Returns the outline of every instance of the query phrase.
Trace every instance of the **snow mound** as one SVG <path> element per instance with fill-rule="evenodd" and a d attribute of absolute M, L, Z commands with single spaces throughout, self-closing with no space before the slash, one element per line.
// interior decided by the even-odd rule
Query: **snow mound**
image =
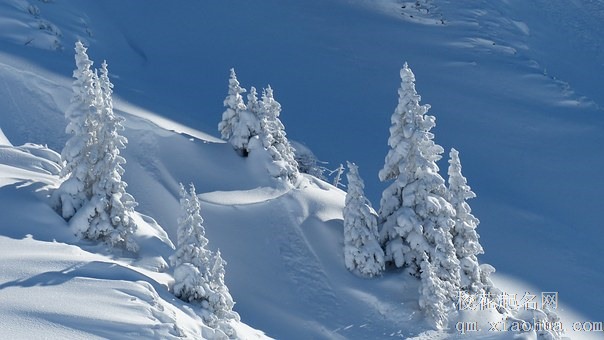
<path fill-rule="evenodd" d="M 245 190 L 219 191 L 208 192 L 200 195 L 201 200 L 207 203 L 223 205 L 246 205 L 266 202 L 277 198 L 288 192 L 284 190 L 270 187 L 260 187 L 255 189 Z"/>
<path fill-rule="evenodd" d="M 150 338 L 175 339 L 185 337 L 196 338 L 202 332 L 200 323 L 195 314 L 187 309 L 161 286 L 150 284 L 153 280 L 141 273 L 100 256 L 88 253 L 76 247 L 63 244 L 38 241 L 29 238 L 13 240 L 0 235 L 0 246 L 3 250 L 3 270 L 0 274 L 0 297 L 3 302 L 0 315 L 3 321 L 0 327 L 0 334 L 11 334 L 11 338 L 18 339 L 32 338 L 32 334 L 42 334 L 49 338 L 85 338 L 92 339 L 111 338 L 136 339 L 141 337 Z"/>
<path fill-rule="evenodd" d="M 48 191 L 59 183 L 60 157 L 57 153 L 43 146 L 32 144 L 17 147 L 0 145 L 0 204 L 3 208 L 0 223 L 0 248 L 2 252 L 3 268 L 0 274 L 0 297 L 2 304 L 0 311 L 0 335 L 14 339 L 27 339 L 32 337 L 101 339 L 106 338 L 134 339 L 145 338 L 165 339 L 198 338 L 214 339 L 224 336 L 204 324 L 200 317 L 201 311 L 175 298 L 170 291 L 173 279 L 169 272 L 166 260 L 173 252 L 174 246 L 165 230 L 151 217 L 136 212 L 134 219 L 138 227 L 133 237 L 140 246 L 140 251 L 136 256 L 116 249 L 107 249 L 106 245 L 77 239 L 67 223 L 49 206 Z M 239 322 L 230 322 L 238 338 L 267 338 L 264 334 Z"/>

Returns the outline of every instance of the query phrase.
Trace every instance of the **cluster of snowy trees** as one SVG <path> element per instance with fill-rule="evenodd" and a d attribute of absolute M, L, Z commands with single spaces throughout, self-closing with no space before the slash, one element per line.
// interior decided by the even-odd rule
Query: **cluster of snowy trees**
<path fill-rule="evenodd" d="M 488 277 L 495 269 L 488 265 L 480 265 L 476 256 L 483 253 L 476 230 L 479 221 L 472 213 L 467 201 L 475 196 L 463 175 L 458 150 L 452 149 L 449 154 L 448 182 L 440 175 L 437 163 L 445 150 L 434 142 L 431 130 L 435 125 L 435 117 L 427 114 L 430 105 L 420 105 L 420 97 L 416 92 L 414 75 L 406 63 L 400 72 L 401 80 L 398 104 L 391 118 L 389 150 L 379 174 L 380 181 L 392 181 L 382 194 L 379 212 L 375 212 L 364 194 L 364 184 L 354 163 L 348 163 L 348 186 L 344 211 L 344 255 L 346 268 L 362 277 L 375 277 L 388 267 L 402 268 L 420 280 L 419 305 L 438 328 L 446 327 L 449 313 L 454 310 L 460 292 L 482 294 L 497 291 Z M 81 237 L 105 242 L 134 252 L 138 249 L 133 237 L 137 227 L 133 219 L 137 203 L 126 191 L 127 185 L 122 179 L 126 161 L 120 154 L 128 140 L 120 134 L 123 129 L 123 119 L 114 114 L 112 101 L 113 85 L 110 81 L 106 62 L 94 70 L 83 43 L 77 41 L 72 101 L 66 116 L 69 121 L 66 130 L 70 136 L 61 154 L 64 166 L 60 175 L 65 179 L 52 195 L 53 203 L 63 218 L 67 219 Z M 188 191 L 181 183 L 177 247 L 170 260 L 174 270 L 174 293 L 179 299 L 202 306 L 204 322 L 227 336 L 233 336 L 234 332 L 228 322 L 240 318 L 233 310 L 234 302 L 224 281 L 225 265 L 219 250 L 214 253 L 208 247 L 199 200 L 192 183 Z M 243 158 L 256 152 L 265 154 L 269 163 L 267 169 L 272 176 L 292 185 L 297 185 L 300 175 L 300 165 L 279 118 L 281 107 L 270 86 L 262 90 L 260 100 L 255 88 L 251 87 L 245 102 L 242 95 L 247 91 L 239 85 L 235 72 L 231 69 L 227 96 L 224 101 L 225 110 L 218 127 L 221 134 Z M 313 154 L 306 152 L 302 166 L 309 172 L 316 170 L 317 164 Z M 339 166 L 334 185 L 338 185 L 345 167 Z"/>
<path fill-rule="evenodd" d="M 375 276 L 385 268 L 384 263 L 403 269 L 421 280 L 419 304 L 437 328 L 444 328 L 447 323 L 447 315 L 454 310 L 460 291 L 476 294 L 490 292 L 493 287 L 489 277 L 494 269 L 488 265 L 479 265 L 477 255 L 483 253 L 476 230 L 479 220 L 473 216 L 467 200 L 475 196 L 461 172 L 461 166 L 458 150 L 451 149 L 448 185 L 440 174 L 437 162 L 445 150 L 433 141 L 434 136 L 430 131 L 435 125 L 435 116 L 427 115 L 430 105 L 420 105 L 420 98 L 415 89 L 415 77 L 406 62 L 400 73 L 402 82 L 398 91 L 399 101 L 391 120 L 390 136 L 388 142 L 390 149 L 386 157 L 384 166 L 379 173 L 380 181 L 393 181 L 383 192 L 377 217 L 363 193 L 363 181 L 359 178 L 357 166 L 349 163 L 348 187 L 344 217 L 345 261 L 349 270 L 367 277 Z"/>
<path fill-rule="evenodd" d="M 247 157 L 254 151 L 268 153 L 272 162 L 266 166 L 271 175 L 295 186 L 298 182 L 300 173 L 308 174 L 323 180 L 333 176 L 333 184 L 337 187 L 341 185 L 340 179 L 345 167 L 341 164 L 337 169 L 331 170 L 326 167 L 327 162 L 319 161 L 310 149 L 298 143 L 291 142 L 287 139 L 284 125 L 279 118 L 281 111 L 281 105 L 274 97 L 274 92 L 270 85 L 262 91 L 262 95 L 259 100 L 256 88 L 252 86 L 247 96 L 247 103 L 242 96 L 248 91 L 239 84 L 235 71 L 231 68 L 228 89 L 228 93 L 224 101 L 225 110 L 218 125 L 218 129 L 223 139 L 229 142 L 240 156 Z"/>
<path fill-rule="evenodd" d="M 475 229 L 480 221 L 472 215 L 467 199 L 475 197 L 462 174 L 458 151 L 451 149 L 448 185 L 440 174 L 436 163 L 445 150 L 433 141 L 434 136 L 430 131 L 435 125 L 435 117 L 427 115 L 430 105 L 420 105 L 420 98 L 415 89 L 415 77 L 406 63 L 401 71 L 402 82 L 399 91 L 399 102 L 391 119 L 389 149 L 383 169 L 378 173 L 381 181 L 393 181 L 383 193 L 378 214 L 364 195 L 364 185 L 355 164 L 348 163 L 348 189 L 344 212 L 344 250 L 345 264 L 349 270 L 363 277 L 373 277 L 385 270 L 387 264 L 404 269 L 421 280 L 420 305 L 439 328 L 446 325 L 448 313 L 453 310 L 460 290 L 477 295 L 493 288 L 489 278 L 493 267 L 479 264 L 476 256 L 483 252 Z M 224 101 L 225 110 L 218 128 L 223 139 L 227 140 L 241 156 L 246 157 L 251 153 L 262 150 L 270 155 L 272 162 L 268 168 L 271 175 L 295 184 L 301 168 L 321 179 L 323 170 L 318 170 L 315 156 L 303 152 L 296 155 L 286 136 L 284 127 L 279 118 L 282 106 L 276 101 L 271 87 L 264 88 L 260 101 L 254 86 L 250 91 L 245 102 L 243 96 L 246 90 L 241 87 L 234 70 L 231 69 L 227 96 Z M 338 183 L 344 167 L 340 167 L 336 179 Z"/>
<path fill-rule="evenodd" d="M 231 69 L 227 96 L 224 101 L 225 110 L 218 127 L 223 139 L 227 140 L 240 155 L 244 157 L 257 150 L 267 152 L 273 160 L 267 169 L 272 176 L 286 181 L 295 185 L 299 176 L 299 172 L 294 150 L 286 136 L 284 125 L 279 118 L 281 111 L 281 105 L 274 97 L 274 92 L 270 85 L 262 91 L 262 95 L 259 100 L 255 87 L 251 87 L 245 103 L 242 95 L 246 92 L 237 79 L 235 71 Z"/>
<path fill-rule="evenodd" d="M 462 174 L 458 151 L 451 149 L 448 185 L 440 174 L 437 164 L 444 150 L 433 141 L 434 136 L 430 131 L 435 125 L 435 116 L 427 115 L 430 105 L 420 105 L 420 98 L 415 89 L 415 77 L 406 63 L 400 73 L 402 81 L 399 91 L 399 102 L 391 119 L 390 137 L 388 141 L 390 148 L 379 176 L 381 181 L 393 181 L 383 193 L 378 214 L 364 195 L 364 184 L 354 163 L 348 163 L 348 189 L 344 212 L 344 253 L 346 268 L 362 277 L 373 277 L 385 270 L 387 263 L 396 268 L 403 268 L 421 280 L 419 304 L 438 327 L 445 327 L 448 313 L 453 310 L 460 290 L 477 295 L 493 288 L 488 275 L 495 269 L 487 265 L 479 265 L 477 255 L 483 253 L 476 230 L 479 220 L 472 215 L 467 200 L 475 196 Z M 284 127 L 279 118 L 282 106 L 275 100 L 271 86 L 263 90 L 261 100 L 252 86 L 245 102 L 243 96 L 246 90 L 240 86 L 235 71 L 231 69 L 228 94 L 224 102 L 225 109 L 218 127 L 223 139 L 227 140 L 240 155 L 246 157 L 257 150 L 263 150 L 271 156 L 272 163 L 268 169 L 272 176 L 295 183 L 301 165 L 309 173 L 317 170 L 316 157 L 301 152 L 297 157 L 286 136 Z M 340 167 L 336 178 L 337 183 L 344 167 Z"/>
<path fill-rule="evenodd" d="M 75 45 L 76 68 L 73 74 L 74 80 L 72 88 L 73 96 L 66 117 L 68 121 L 66 131 L 70 136 L 61 154 L 63 165 L 61 176 L 64 180 L 52 194 L 51 200 L 57 210 L 82 238 L 105 242 L 111 246 L 124 248 L 135 253 L 138 247 L 133 237 L 137 227 L 133 219 L 137 203 L 131 195 L 126 192 L 127 185 L 122 179 L 126 161 L 120 154 L 128 142 L 121 134 L 124 119 L 114 114 L 112 101 L 113 85 L 110 81 L 107 63 L 103 62 L 99 70 L 92 70 L 93 63 L 88 57 L 86 48 L 79 40 Z M 178 246 L 170 259 L 174 269 L 174 294 L 184 301 L 200 305 L 203 309 L 203 319 L 208 325 L 230 337 L 234 335 L 234 331 L 228 324 L 229 320 L 239 320 L 239 315 L 232 310 L 234 303 L 224 280 L 226 263 L 218 250 L 215 254 L 207 248 L 208 243 L 200 213 L 200 204 L 193 184 L 187 192 L 181 183 L 180 196 L 181 213 L 178 222 Z M 237 97 L 236 82 L 233 71 L 233 98 Z M 233 100 L 230 107 L 238 108 Z"/>

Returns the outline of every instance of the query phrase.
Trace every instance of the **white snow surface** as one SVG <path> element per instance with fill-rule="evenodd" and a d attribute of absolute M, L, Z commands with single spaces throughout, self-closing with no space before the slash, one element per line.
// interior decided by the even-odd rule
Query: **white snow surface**
<path fill-rule="evenodd" d="M 447 149 L 452 145 L 464 155 L 464 174 L 479 197 L 469 202 L 481 223 L 478 230 L 486 254 L 479 260 L 495 265 L 498 288 L 510 293 L 559 291 L 561 319 L 572 339 L 602 339 L 602 332 L 570 332 L 573 322 L 604 321 L 604 298 L 598 293 L 604 285 L 601 212 L 604 181 L 598 180 L 604 161 L 600 148 L 604 144 L 601 78 L 604 73 L 604 4 L 594 1 L 489 2 L 424 0 L 418 9 L 409 1 L 321 0 L 274 0 L 259 2 L 162 2 L 6 0 L 0 6 L 0 339 L 67 339 L 212 338 L 212 330 L 203 324 L 194 307 L 174 298 L 169 289 L 174 279 L 166 261 L 174 248 L 178 210 L 178 182 L 196 184 L 210 248 L 220 250 L 226 262 L 226 280 L 242 322 L 232 324 L 240 338 L 339 339 L 413 338 L 418 339 L 509 339 L 509 332 L 459 335 L 452 320 L 447 331 L 432 332 L 417 306 L 418 282 L 402 272 L 390 272 L 368 281 L 346 271 L 343 254 L 342 215 L 345 192 L 306 175 L 301 188 L 289 190 L 269 176 L 261 158 L 242 158 L 216 136 L 230 67 L 235 67 L 243 86 L 270 84 L 277 90 L 288 137 L 305 142 L 319 157 L 335 165 L 351 159 L 364 170 L 367 196 L 376 203 L 383 187 L 376 178 L 386 154 L 389 118 L 396 105 L 399 68 L 406 59 L 415 72 L 418 92 L 437 118 L 436 140 Z M 47 193 L 58 185 L 58 154 L 66 141 L 64 112 L 69 104 L 74 42 L 79 38 L 86 42 L 95 68 L 107 58 L 115 88 L 115 111 L 126 118 L 125 182 L 138 203 L 138 256 L 76 239 L 66 222 L 50 208 Z M 458 315 L 486 326 L 496 315 Z"/>

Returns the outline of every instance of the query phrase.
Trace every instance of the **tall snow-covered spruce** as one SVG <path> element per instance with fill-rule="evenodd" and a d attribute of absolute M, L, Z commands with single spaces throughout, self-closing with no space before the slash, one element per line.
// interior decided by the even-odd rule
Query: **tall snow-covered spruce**
<path fill-rule="evenodd" d="M 438 173 L 439 169 L 436 163 L 440 158 L 444 150 L 433 141 L 434 136 L 430 131 L 435 125 L 435 116 L 425 115 L 431 106 L 419 104 L 420 98 L 415 89 L 415 77 L 406 62 L 400 73 L 402 83 L 398 91 L 399 99 L 398 104 L 391 118 L 390 136 L 388 142 L 390 149 L 386 157 L 384 167 L 379 173 L 380 181 L 395 180 L 383 191 L 379 216 L 381 225 L 380 239 L 385 250 L 386 260 L 397 267 L 406 267 L 412 275 L 423 278 L 420 292 L 437 290 L 445 292 L 446 301 L 441 301 L 443 305 L 452 308 L 452 303 L 456 298 L 460 283 L 459 264 L 452 241 L 452 235 L 450 231 L 454 224 L 455 211 L 447 199 L 447 190 L 444 179 Z M 428 267 L 435 275 L 423 273 Z M 443 324 L 435 318 L 437 327 Z M 439 286 L 428 288 L 427 284 Z"/>
<path fill-rule="evenodd" d="M 229 336 L 234 332 L 226 322 L 230 319 L 239 320 L 239 315 L 232 310 L 234 302 L 224 281 L 224 267 L 226 263 L 218 251 L 215 255 L 208 248 L 209 241 L 205 236 L 205 230 L 201 213 L 201 207 L 193 183 L 187 191 L 181 183 L 180 188 L 180 214 L 178 219 L 177 246 L 175 253 L 169 258 L 174 269 L 174 276 L 175 282 L 173 288 L 174 295 L 186 302 L 199 304 L 204 310 L 203 320 L 214 328 L 219 329 Z"/>
<path fill-rule="evenodd" d="M 226 263 L 221 255 L 220 250 L 217 250 L 214 256 L 214 261 L 211 272 L 211 279 L 210 284 L 214 292 L 210 297 L 209 302 L 210 308 L 217 317 L 224 320 L 229 319 L 234 319 L 238 321 L 240 320 L 239 315 L 233 311 L 234 303 L 233 299 L 225 282 L 225 269 Z"/>
<path fill-rule="evenodd" d="M 89 175 L 90 163 L 88 156 L 89 152 L 88 147 L 94 143 L 94 128 L 93 124 L 95 112 L 93 104 L 95 100 L 94 83 L 94 73 L 91 68 L 93 64 L 86 53 L 87 49 L 79 40 L 75 45 L 75 56 L 76 68 L 73 73 L 72 96 L 70 105 L 65 114 L 68 121 L 66 133 L 71 135 L 60 154 L 64 165 L 61 171 L 61 177 L 66 178 L 53 194 L 53 200 L 63 218 L 68 219 L 74 216 L 76 212 L 85 204 L 92 194 L 92 182 Z"/>
<path fill-rule="evenodd" d="M 378 234 L 376 218 L 364 195 L 364 184 L 358 172 L 358 167 L 353 163 L 347 162 L 349 170 L 347 174 L 348 184 L 348 190 L 345 201 L 345 205 L 343 213 L 344 221 L 344 254 L 346 267 L 352 272 L 357 273 L 365 277 L 372 277 L 377 275 L 384 270 L 384 254 L 377 240 Z"/>
<path fill-rule="evenodd" d="M 112 245 L 123 244 L 130 250 L 136 250 L 137 247 L 130 236 L 134 233 L 137 227 L 133 220 L 134 210 L 137 204 L 132 196 L 126 192 L 127 183 L 121 179 L 124 172 L 123 164 L 127 162 L 120 154 L 120 150 L 125 149 L 128 139 L 119 133 L 124 130 L 123 123 L 124 119 L 114 114 L 112 101 L 113 85 L 110 81 L 107 63 L 103 61 L 100 71 L 100 76 L 97 81 L 95 88 L 98 105 L 97 110 L 97 121 L 96 142 L 91 152 L 91 159 L 93 163 L 92 174 L 94 181 L 92 188 L 92 198 L 91 203 L 95 205 L 95 214 L 89 217 L 89 227 L 81 231 L 87 238 L 96 239 L 105 239 Z"/>
<path fill-rule="evenodd" d="M 299 174 L 297 161 L 295 159 L 295 154 L 294 150 L 286 136 L 285 128 L 279 117 L 281 110 L 281 106 L 279 102 L 275 100 L 273 90 L 270 86 L 263 90 L 262 98 L 260 102 L 261 114 L 261 138 L 264 148 L 268 151 L 271 156 L 273 161 L 269 169 L 269 173 L 274 177 L 286 180 L 293 184 L 296 184 Z"/>
<path fill-rule="evenodd" d="M 205 236 L 205 232 L 199 199 L 196 194 L 194 185 L 191 184 L 188 192 L 182 184 L 180 186 L 180 214 L 178 218 L 177 241 L 177 247 L 175 252 L 170 258 L 172 266 L 174 266 L 174 273 L 175 283 L 173 289 L 175 295 L 182 300 L 189 302 L 200 302 L 204 308 L 209 309 L 208 301 L 210 296 L 210 270 L 212 263 L 212 253 L 208 248 L 208 240 Z"/>
<path fill-rule="evenodd" d="M 228 94 L 224 101 L 224 105 L 226 108 L 222 115 L 222 119 L 218 126 L 220 132 L 223 139 L 229 140 L 233 134 L 234 127 L 237 122 L 239 113 L 246 109 L 242 94 L 246 92 L 240 85 L 239 81 L 237 79 L 236 74 L 234 69 L 230 69 L 230 74 L 228 90 Z"/>
<path fill-rule="evenodd" d="M 122 123 L 123 119 L 114 115 L 112 100 L 113 86 L 110 81 L 106 62 L 102 64 L 100 78 L 97 72 L 90 69 L 92 63 L 86 54 L 86 49 L 81 42 L 76 42 L 76 62 L 77 68 L 74 72 L 73 101 L 67 116 L 70 121 L 66 130 L 73 135 L 68 141 L 62 153 L 65 166 L 63 175 L 68 177 L 54 193 L 55 201 L 64 218 L 70 219 L 70 223 L 82 237 L 94 240 L 102 240 L 113 246 L 120 246 L 132 251 L 137 251 L 137 245 L 131 237 L 137 226 L 132 219 L 136 203 L 131 195 L 126 192 L 127 185 L 121 178 L 124 172 L 122 165 L 127 162 L 120 154 L 120 150 L 126 147 L 127 139 L 119 134 L 123 128 Z"/>
<path fill-rule="evenodd" d="M 456 213 L 454 226 L 451 230 L 453 237 L 453 242 L 456 252 L 457 257 L 460 261 L 461 285 L 461 289 L 470 293 L 476 294 L 483 291 L 483 283 L 481 279 L 481 273 L 477 255 L 484 253 L 483 249 L 479 242 L 479 237 L 476 231 L 479 221 L 472 213 L 467 200 L 477 196 L 471 189 L 462 173 L 462 169 L 458 151 L 451 148 L 450 155 L 448 173 L 448 182 L 449 200 L 453 207 Z"/>
<path fill-rule="evenodd" d="M 245 156 L 250 152 L 248 145 L 251 138 L 259 134 L 260 130 L 260 122 L 258 117 L 257 100 L 255 90 L 247 96 L 251 106 L 249 111 L 241 95 L 247 91 L 241 87 L 236 75 L 235 70 L 231 68 L 230 74 L 228 94 L 224 101 L 225 110 L 222 116 L 222 120 L 218 127 L 223 139 L 227 140 L 240 155 Z"/>
<path fill-rule="evenodd" d="M 427 317 L 437 329 L 442 329 L 447 326 L 448 318 L 448 314 L 451 310 L 449 294 L 446 290 L 445 285 L 435 272 L 435 266 L 430 261 L 425 251 L 422 255 L 421 270 L 420 276 L 421 282 L 419 294 L 419 306 L 425 313 Z"/>
<path fill-rule="evenodd" d="M 250 89 L 249 93 L 247 95 L 247 105 L 246 103 L 247 110 L 260 120 L 261 109 L 260 104 L 260 103 L 258 99 L 257 89 L 253 86 L 251 86 Z M 261 131 L 258 128 L 257 132 Z"/>

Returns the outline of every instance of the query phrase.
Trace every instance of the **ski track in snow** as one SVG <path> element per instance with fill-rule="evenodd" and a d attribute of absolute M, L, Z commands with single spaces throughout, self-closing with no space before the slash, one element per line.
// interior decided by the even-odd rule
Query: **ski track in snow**
<path fill-rule="evenodd" d="M 303 222 L 308 216 L 307 208 L 303 206 L 292 197 L 289 195 L 281 200 L 278 208 L 279 212 L 279 217 L 275 223 L 281 223 L 279 234 L 280 253 L 288 277 L 296 288 L 296 294 L 308 301 L 320 320 L 331 320 L 334 316 L 332 312 L 339 303 L 317 256 L 309 249 L 308 242 L 300 229 Z"/>
<path fill-rule="evenodd" d="M 0 126 L 5 132 L 13 143 L 18 144 L 29 143 L 48 144 L 57 149 L 66 139 L 63 133 L 65 122 L 62 111 L 66 108 L 66 98 L 69 90 L 56 82 L 45 77 L 35 70 L 27 71 L 0 62 L 0 95 L 11 100 L 3 109 L 3 113 L 0 117 Z M 35 98 L 38 100 L 31 100 L 23 101 L 24 98 Z M 0 52 L 0 60 L 4 57 Z M 27 67 L 25 64 L 20 66 Z M 35 119 L 31 119 L 32 115 Z"/>
<path fill-rule="evenodd" d="M 268 187 L 262 187 L 260 188 L 245 190 L 221 191 L 216 191 L 200 194 L 199 196 L 202 201 L 213 204 L 222 205 L 247 205 L 263 203 L 274 200 L 288 193 L 287 191 Z"/>

